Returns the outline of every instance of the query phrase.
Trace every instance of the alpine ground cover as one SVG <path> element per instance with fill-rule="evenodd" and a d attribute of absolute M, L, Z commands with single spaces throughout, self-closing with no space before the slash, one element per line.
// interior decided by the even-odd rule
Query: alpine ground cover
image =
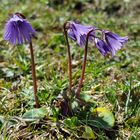
<path fill-rule="evenodd" d="M 139 11 L 140 4 L 138 0 L 132 2 L 128 0 L 120 1 L 115 0 L 111 1 L 108 0 L 104 1 L 63 1 L 49 1 L 43 0 L 39 1 L 35 0 L 27 1 L 16 1 L 18 0 L 10 1 L 2 0 L 0 7 L 0 82 L 0 131 L 1 129 L 0 138 L 3 139 L 75 139 L 134 139 L 139 139 L 140 126 L 139 122 L 140 118 L 140 64 L 139 60 L 140 42 Z M 85 102 L 81 105 L 73 96 L 71 100 L 74 112 L 72 117 L 62 115 L 62 112 L 65 107 L 65 102 L 63 101 L 63 97 L 67 91 L 69 79 L 68 78 L 67 53 L 67 49 L 63 32 L 63 26 L 64 22 L 69 20 L 74 20 L 86 25 L 93 25 L 103 29 L 107 29 L 122 36 L 129 35 L 129 42 L 120 50 L 116 54 L 113 58 L 109 56 L 104 57 L 100 55 L 99 51 L 90 42 L 89 44 L 85 74 L 84 86 L 82 87 L 81 94 Z M 38 86 L 38 94 L 40 103 L 43 108 L 34 109 L 34 103 L 32 77 L 31 73 L 30 52 L 28 44 L 20 45 L 13 47 L 3 40 L 4 26 L 9 14 L 16 12 L 23 13 L 37 32 L 37 39 L 33 39 L 34 51 L 36 66 L 36 70 Z M 84 49 L 80 48 L 72 41 L 70 41 L 71 46 L 73 75 L 72 76 L 74 89 L 76 88 L 81 74 L 81 67 L 84 53 Z M 106 121 L 105 117 L 112 118 Z M 99 120 L 100 115 L 102 119 L 104 120 Z"/>

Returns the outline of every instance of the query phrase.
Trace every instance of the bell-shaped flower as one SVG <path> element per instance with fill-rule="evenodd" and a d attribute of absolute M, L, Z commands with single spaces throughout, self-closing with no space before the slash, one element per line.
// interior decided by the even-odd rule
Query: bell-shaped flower
<path fill-rule="evenodd" d="M 68 34 L 70 38 L 77 42 L 77 44 L 81 47 L 86 44 L 86 38 L 88 33 L 92 30 L 94 30 L 94 26 L 86 26 L 76 23 L 72 21 L 70 22 L 69 23 Z M 89 41 L 92 41 L 93 40 L 94 32 L 95 31 L 91 32 L 89 37 Z"/>
<path fill-rule="evenodd" d="M 94 40 L 95 46 L 103 56 L 108 55 L 106 54 L 110 52 L 110 48 L 106 43 L 104 40 L 100 39 L 95 37 Z"/>
<path fill-rule="evenodd" d="M 35 31 L 30 24 L 25 18 L 25 17 L 21 15 L 23 14 L 18 13 L 14 13 L 16 14 L 13 14 L 7 22 L 5 26 L 4 39 L 11 43 L 12 45 L 19 44 L 24 44 L 22 43 L 26 42 L 30 43 L 31 41 L 31 37 L 34 36 L 35 36 Z"/>
<path fill-rule="evenodd" d="M 112 54 L 112 56 L 114 56 L 117 50 L 121 49 L 122 46 L 126 43 L 127 43 L 128 39 L 128 36 L 122 37 L 121 37 L 118 35 L 109 31 L 103 31 L 103 32 L 105 36 L 105 40 L 107 45 L 109 49 Z"/>

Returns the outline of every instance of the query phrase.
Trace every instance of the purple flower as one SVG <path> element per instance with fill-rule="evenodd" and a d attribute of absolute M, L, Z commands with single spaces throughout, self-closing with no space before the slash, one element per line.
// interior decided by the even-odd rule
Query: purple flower
<path fill-rule="evenodd" d="M 34 36 L 35 36 L 35 31 L 30 24 L 25 18 L 22 14 L 18 13 L 14 13 L 16 14 L 13 14 L 7 22 L 5 26 L 4 39 L 8 41 L 12 44 L 14 45 L 17 44 L 24 44 L 22 43 L 26 42 L 30 43 L 31 41 L 31 37 Z"/>
<path fill-rule="evenodd" d="M 95 45 L 103 56 L 104 56 L 108 53 L 110 52 L 112 55 L 113 56 L 114 56 L 117 50 L 121 49 L 122 45 L 123 45 L 128 41 L 128 37 L 127 36 L 125 37 L 121 37 L 118 35 L 109 31 L 104 31 L 103 29 L 102 33 L 104 34 L 104 38 L 106 39 L 102 40 L 104 39 L 94 38 Z"/>
<path fill-rule="evenodd" d="M 112 54 L 112 56 L 114 56 L 117 50 L 121 49 L 122 45 L 123 46 L 126 42 L 127 44 L 128 38 L 127 36 L 123 37 L 121 37 L 118 35 L 109 31 L 103 31 L 105 35 L 105 40 L 109 49 Z"/>
<path fill-rule="evenodd" d="M 110 48 L 104 41 L 104 40 L 98 38 L 94 38 L 94 42 L 96 47 L 104 57 L 108 52 L 110 52 Z"/>
<path fill-rule="evenodd" d="M 92 31 L 89 36 L 89 41 L 92 41 L 94 38 L 94 42 L 96 47 L 100 52 L 103 56 L 108 55 L 106 54 L 111 53 L 113 57 L 114 56 L 117 50 L 121 49 L 122 46 L 128 41 L 128 37 L 120 37 L 120 36 L 116 34 L 106 30 L 102 30 L 97 28 L 93 26 L 86 26 L 76 23 L 72 21 L 69 22 L 68 30 L 68 34 L 70 38 L 77 42 L 77 44 L 81 47 L 86 44 L 86 42 L 87 36 L 90 31 Z M 101 33 L 102 37 L 100 38 L 96 37 L 96 32 L 99 31 Z"/>
<path fill-rule="evenodd" d="M 68 34 L 70 38 L 77 42 L 77 44 L 81 47 L 86 44 L 86 39 L 88 32 L 94 29 L 94 27 L 92 26 L 86 26 L 79 24 L 76 23 L 71 21 L 70 23 L 69 21 L 69 25 Z M 94 35 L 94 33 L 93 31 L 90 35 L 89 40 L 90 41 L 91 41 Z"/>

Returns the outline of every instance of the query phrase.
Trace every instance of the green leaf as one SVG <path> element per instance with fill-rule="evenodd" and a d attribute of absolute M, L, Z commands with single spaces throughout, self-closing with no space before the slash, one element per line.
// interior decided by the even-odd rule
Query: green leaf
<path fill-rule="evenodd" d="M 140 118 L 138 117 L 131 117 L 133 118 L 129 118 L 126 122 L 127 125 L 134 125 L 137 126 L 135 125 L 140 125 Z"/>
<path fill-rule="evenodd" d="M 83 93 L 80 94 L 80 95 L 83 100 L 87 102 L 90 101 L 91 97 L 90 95 Z"/>
<path fill-rule="evenodd" d="M 48 112 L 48 108 L 37 108 L 29 110 L 23 114 L 23 119 L 26 119 L 27 121 L 31 121 L 44 118 L 46 115 L 47 117 Z"/>
<path fill-rule="evenodd" d="M 4 117 L 2 116 L 0 116 L 0 128 L 1 128 L 4 122 Z"/>
<path fill-rule="evenodd" d="M 71 128 L 72 127 L 74 127 L 78 125 L 78 121 L 77 117 L 73 117 L 71 118 L 67 118 L 64 120 L 64 124 Z"/>
<path fill-rule="evenodd" d="M 77 101 L 73 101 L 71 105 L 71 106 L 73 110 L 78 108 L 78 102 Z"/>
<path fill-rule="evenodd" d="M 115 121 L 114 114 L 113 116 L 112 112 L 110 112 L 107 108 L 103 107 L 100 107 L 96 108 L 92 110 L 93 113 L 92 118 L 93 116 L 93 120 L 89 120 L 88 123 L 92 124 L 94 126 L 101 128 L 106 128 L 104 129 L 109 128 L 110 128 L 114 126 Z"/>
<path fill-rule="evenodd" d="M 94 140 L 95 138 L 95 136 L 93 130 L 92 131 L 91 127 L 87 126 L 85 126 L 85 131 L 82 136 L 84 139 L 90 139 Z"/>

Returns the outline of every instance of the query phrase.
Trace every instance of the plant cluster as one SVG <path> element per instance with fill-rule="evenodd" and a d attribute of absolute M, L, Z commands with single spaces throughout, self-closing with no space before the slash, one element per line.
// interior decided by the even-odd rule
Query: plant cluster
<path fill-rule="evenodd" d="M 68 61 L 69 81 L 69 85 L 67 89 L 66 87 L 65 93 L 63 93 L 61 98 L 59 99 L 57 103 L 59 107 L 59 115 L 57 110 L 51 108 L 52 111 L 51 113 L 49 111 L 50 108 L 46 108 L 42 107 L 40 101 L 38 94 L 37 82 L 35 65 L 32 38 L 36 38 L 37 34 L 36 32 L 28 21 L 23 14 L 20 13 L 10 14 L 10 17 L 5 26 L 4 39 L 13 45 L 28 43 L 29 45 L 31 57 L 32 73 L 33 85 L 34 89 L 35 109 L 30 110 L 26 112 L 23 116 L 23 118 L 27 118 L 30 116 L 32 116 L 30 121 L 33 121 L 39 118 L 46 118 L 45 116 L 50 113 L 49 118 L 52 114 L 57 115 L 56 119 L 64 120 L 64 124 L 68 127 L 70 127 L 74 129 L 82 124 L 89 125 L 95 127 L 95 128 L 110 129 L 114 126 L 115 120 L 113 115 L 107 108 L 103 107 L 97 107 L 96 103 L 87 101 L 87 96 L 81 94 L 81 88 L 83 87 L 84 75 L 86 66 L 88 47 L 88 43 L 94 43 L 95 46 L 104 57 L 111 54 L 113 58 L 116 53 L 128 40 L 128 36 L 122 37 L 108 30 L 98 28 L 92 25 L 88 26 L 83 25 L 79 23 L 72 21 L 66 21 L 63 27 L 64 31 L 64 35 L 66 42 L 68 54 Z M 82 65 L 81 74 L 78 84 L 76 87 L 73 83 L 72 75 L 72 65 L 71 48 L 68 37 L 69 38 L 76 42 L 81 48 L 84 47 L 84 56 Z M 95 139 L 94 133 L 88 125 L 80 129 L 85 129 L 85 133 L 83 135 L 81 134 L 83 138 L 90 138 Z M 61 121 L 56 120 L 60 123 L 59 125 L 61 126 Z M 66 131 L 65 134 L 69 135 Z"/>

